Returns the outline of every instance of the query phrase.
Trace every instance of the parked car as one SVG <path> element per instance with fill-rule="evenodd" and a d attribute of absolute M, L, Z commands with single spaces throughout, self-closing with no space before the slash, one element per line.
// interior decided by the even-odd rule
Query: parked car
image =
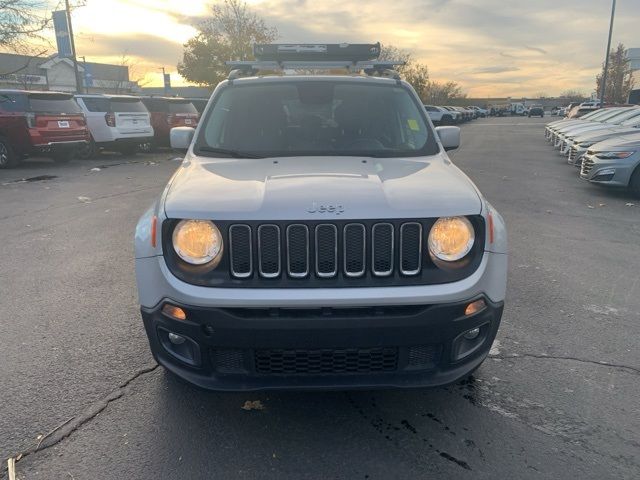
<path fill-rule="evenodd" d="M 640 197 L 640 134 L 613 138 L 592 145 L 582 159 L 580 177 L 596 184 L 619 187 L 628 187 L 636 197 Z"/>
<path fill-rule="evenodd" d="M 76 100 L 82 109 L 87 121 L 91 136 L 91 140 L 88 145 L 78 150 L 78 156 L 85 159 L 93 157 L 102 149 L 117 151 L 127 156 L 136 152 L 140 144 L 151 141 L 154 134 L 149 113 L 139 97 L 120 95 L 76 95 Z"/>
<path fill-rule="evenodd" d="M 617 138 L 629 135 L 636 135 L 640 133 L 640 114 L 629 118 L 618 125 L 603 125 L 602 129 L 591 130 L 567 140 L 568 146 L 568 151 L 566 152 L 568 163 L 579 167 L 581 165 L 582 155 L 594 144 L 613 138 Z"/>
<path fill-rule="evenodd" d="M 194 106 L 200 115 L 202 114 L 209 100 L 209 98 L 188 98 Z"/>
<path fill-rule="evenodd" d="M 51 157 L 57 162 L 65 162 L 71 159 L 74 151 L 78 146 L 88 143 L 89 135 L 84 115 L 71 94 L 66 93 L 14 90 L 0 90 L 0 168 L 7 168 L 15 166 L 27 155 L 43 155 Z"/>
<path fill-rule="evenodd" d="M 195 127 L 198 123 L 199 114 L 192 102 L 188 99 L 176 97 L 161 97 L 149 96 L 140 98 L 151 115 L 151 122 L 154 132 L 153 142 L 151 148 L 163 146 L 169 146 L 169 133 L 171 128 L 182 126 Z"/>
<path fill-rule="evenodd" d="M 458 124 L 464 122 L 463 113 L 459 111 L 453 107 L 443 106 L 441 106 L 437 108 L 443 109 L 449 112 L 453 119 L 454 123 L 454 124 Z"/>
<path fill-rule="evenodd" d="M 273 63 L 256 60 L 244 76 L 236 70 L 217 87 L 199 128 L 181 127 L 171 130 L 171 147 L 185 152 L 185 161 L 137 225 L 135 239 L 136 275 L 142 315 L 153 356 L 168 371 L 201 387 L 215 390 L 399 388 L 448 384 L 471 373 L 487 357 L 500 323 L 506 287 L 507 248 L 504 221 L 468 178 L 449 160 L 446 151 L 458 147 L 460 128 L 451 126 L 432 128 L 418 95 L 407 81 L 372 75 L 355 75 L 254 76 L 254 69 L 273 69 Z M 304 65 L 312 72 L 323 67 L 323 52 L 337 50 L 343 58 L 353 47 L 325 46 Z M 375 45 L 360 49 L 368 56 Z M 257 52 L 273 49 L 262 45 Z"/>
<path fill-rule="evenodd" d="M 434 125 L 452 125 L 455 123 L 453 115 L 454 113 L 442 107 L 428 105 L 424 105 L 425 110 L 426 110 L 428 115 L 431 119 Z"/>
<path fill-rule="evenodd" d="M 533 105 L 528 108 L 527 116 L 530 118 L 533 116 L 540 116 L 542 119 L 544 116 L 544 110 L 542 106 L 540 105 Z"/>
<path fill-rule="evenodd" d="M 547 124 L 545 128 L 545 135 L 548 141 L 553 144 L 554 147 L 559 147 L 561 140 L 560 136 L 567 130 L 576 126 L 591 125 L 595 124 L 592 122 L 597 122 L 611 118 L 623 111 L 623 109 L 619 107 L 614 107 L 610 108 L 606 108 L 591 112 L 583 117 L 576 119 L 568 119 L 568 118 Z"/>
<path fill-rule="evenodd" d="M 476 111 L 477 115 L 477 117 L 481 117 L 484 118 L 488 115 L 488 111 L 487 109 L 476 106 L 471 106 L 467 108 L 470 108 Z"/>
<path fill-rule="evenodd" d="M 603 130 L 613 126 L 619 125 L 625 121 L 636 117 L 640 117 L 640 107 L 633 108 L 625 108 L 612 116 L 604 117 L 591 121 L 586 124 L 579 124 L 563 128 L 561 133 L 558 134 L 558 142 L 556 148 L 559 148 L 561 154 L 567 154 L 570 147 L 570 142 L 576 137 L 584 134 L 590 131 L 594 131 Z"/>

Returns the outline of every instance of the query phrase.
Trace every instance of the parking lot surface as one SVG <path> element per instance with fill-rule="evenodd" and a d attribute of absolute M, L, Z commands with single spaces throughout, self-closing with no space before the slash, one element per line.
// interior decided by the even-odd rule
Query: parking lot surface
<path fill-rule="evenodd" d="M 0 242 L 4 253 L 0 273 L 2 347 L 0 353 L 0 453 L 3 459 L 23 453 L 16 466 L 19 479 L 337 478 L 342 479 L 434 478 L 537 478 L 640 478 L 640 351 L 637 346 L 640 335 L 640 202 L 625 192 L 596 188 L 579 179 L 576 171 L 543 140 L 543 125 L 547 119 L 487 118 L 462 127 L 462 147 L 451 156 L 506 219 L 510 237 L 509 286 L 501 330 L 489 358 L 470 380 L 433 390 L 219 394 L 201 391 L 172 378 L 156 365 L 150 355 L 137 306 L 133 266 L 133 230 L 139 216 L 154 199 L 178 165 L 169 152 L 131 157 L 104 155 L 98 160 L 58 165 L 44 161 L 29 161 L 18 169 L 0 171 Z"/>

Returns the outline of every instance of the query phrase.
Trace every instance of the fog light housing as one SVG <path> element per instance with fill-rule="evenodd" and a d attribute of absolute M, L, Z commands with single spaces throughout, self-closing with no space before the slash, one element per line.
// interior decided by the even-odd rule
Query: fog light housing
<path fill-rule="evenodd" d="M 481 328 L 477 327 L 475 328 L 470 330 L 465 333 L 464 333 L 463 337 L 468 340 L 472 340 L 476 338 L 477 338 L 480 333 L 480 329 Z"/>
<path fill-rule="evenodd" d="M 465 309 L 465 316 L 469 316 L 479 312 L 485 309 L 486 307 L 486 303 L 484 299 L 479 299 L 468 304 L 466 308 Z"/>
<path fill-rule="evenodd" d="M 185 335 L 175 333 L 159 326 L 157 330 L 159 340 L 162 346 L 167 353 L 178 360 L 190 366 L 196 367 L 201 365 L 201 353 L 199 345 L 193 340 Z"/>
<path fill-rule="evenodd" d="M 171 343 L 175 345 L 180 345 L 184 343 L 185 343 L 186 339 L 183 337 L 174 333 L 170 332 L 168 335 L 168 338 Z"/>

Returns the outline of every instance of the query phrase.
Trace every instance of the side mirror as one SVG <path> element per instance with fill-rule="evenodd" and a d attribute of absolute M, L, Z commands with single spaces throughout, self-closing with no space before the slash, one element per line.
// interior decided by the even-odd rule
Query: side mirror
<path fill-rule="evenodd" d="M 170 142 L 171 148 L 177 151 L 182 153 L 186 153 L 194 137 L 195 129 L 191 127 L 175 127 L 170 130 Z"/>
<path fill-rule="evenodd" d="M 436 132 L 440 139 L 441 144 L 446 151 L 457 149 L 460 145 L 460 128 L 455 126 L 443 126 L 435 128 Z"/>

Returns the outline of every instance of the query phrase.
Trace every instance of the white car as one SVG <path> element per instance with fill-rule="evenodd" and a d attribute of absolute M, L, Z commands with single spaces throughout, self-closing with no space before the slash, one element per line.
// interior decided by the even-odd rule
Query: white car
<path fill-rule="evenodd" d="M 102 149 L 118 151 L 125 155 L 135 153 L 140 145 L 152 140 L 154 133 L 151 123 L 149 112 L 139 97 L 123 95 L 76 95 L 76 100 L 85 114 L 91 137 L 91 143 L 77 153 L 80 158 L 91 158 Z"/>
<path fill-rule="evenodd" d="M 453 112 L 441 107 L 429 105 L 423 105 L 427 113 L 434 125 L 452 125 L 456 123 L 456 119 L 459 114 L 458 112 Z"/>
<path fill-rule="evenodd" d="M 483 118 L 487 116 L 488 114 L 488 110 L 477 106 L 471 106 L 467 108 L 469 108 L 475 110 L 477 114 L 477 117 L 481 117 Z"/>
<path fill-rule="evenodd" d="M 178 127 L 170 130 L 172 148 L 185 152 L 184 162 L 137 225 L 135 239 L 137 285 L 143 320 L 154 358 L 170 372 L 201 387 L 215 390 L 401 388 L 449 384 L 469 374 L 486 359 L 500 323 L 507 285 L 507 242 L 504 221 L 468 177 L 452 163 L 446 152 L 459 146 L 460 130 L 454 126 L 432 127 L 416 91 L 385 63 L 370 61 L 380 45 L 327 45 L 328 55 L 292 56 L 282 49 L 281 69 L 333 69 L 341 61 L 344 75 L 259 75 L 255 72 L 274 70 L 274 61 L 228 62 L 235 70 L 217 86 L 198 128 Z M 253 52 L 277 51 L 280 45 L 257 45 Z M 351 75 L 357 67 L 368 75 Z"/>

